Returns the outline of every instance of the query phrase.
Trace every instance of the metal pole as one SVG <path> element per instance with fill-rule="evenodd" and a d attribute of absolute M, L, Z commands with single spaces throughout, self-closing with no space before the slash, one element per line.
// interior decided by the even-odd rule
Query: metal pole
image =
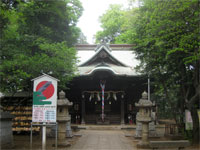
<path fill-rule="evenodd" d="M 55 142 L 55 146 L 57 150 L 57 125 L 58 125 L 56 121 L 56 128 L 55 133 L 56 131 L 55 135 L 56 137 Z"/>
<path fill-rule="evenodd" d="M 150 100 L 150 74 L 148 74 L 148 100 Z"/>
<path fill-rule="evenodd" d="M 31 130 L 30 134 L 31 132 L 30 139 L 30 149 L 32 150 L 32 121 L 31 123 Z"/>
<path fill-rule="evenodd" d="M 43 125 L 42 138 L 42 150 L 45 150 L 46 148 L 46 123 L 44 121 Z"/>

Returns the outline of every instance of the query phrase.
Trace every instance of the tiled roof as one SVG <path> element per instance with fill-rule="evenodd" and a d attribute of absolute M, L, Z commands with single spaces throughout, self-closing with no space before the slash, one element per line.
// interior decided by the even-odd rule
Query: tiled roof
<path fill-rule="evenodd" d="M 91 45 L 78 45 L 76 46 L 77 50 L 77 55 L 79 58 L 78 74 L 82 76 L 86 75 L 90 75 L 99 70 L 109 71 L 115 74 L 116 75 L 124 75 L 131 76 L 140 75 L 135 71 L 134 67 L 136 67 L 139 63 L 138 59 L 137 61 L 134 54 L 132 50 L 133 45 L 129 45 L 125 44 L 126 45 L 121 44 L 115 45 L 116 44 L 110 45 L 98 45 L 92 44 L 94 45 L 89 44 Z M 95 61 L 95 56 L 96 58 L 99 52 L 104 50 L 105 51 L 106 51 L 111 59 L 117 62 L 121 63 L 123 65 L 112 64 L 114 63 L 108 63 L 100 65 L 94 63 L 91 61 Z"/>

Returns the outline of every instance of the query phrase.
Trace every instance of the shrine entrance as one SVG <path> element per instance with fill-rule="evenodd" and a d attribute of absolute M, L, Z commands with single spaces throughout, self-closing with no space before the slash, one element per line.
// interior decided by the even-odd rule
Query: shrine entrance
<path fill-rule="evenodd" d="M 135 102 L 140 98 L 141 94 L 145 87 L 146 78 L 138 77 L 130 78 L 122 76 L 123 77 L 116 76 L 109 71 L 101 70 L 96 72 L 90 76 L 86 77 L 78 77 L 74 79 L 70 89 L 68 93 L 68 98 L 72 100 L 75 106 L 71 108 L 70 113 L 72 117 L 72 123 L 85 124 L 117 124 L 134 123 L 135 121 L 137 109 L 134 106 Z M 101 80 L 106 81 L 105 85 L 104 96 L 104 121 L 102 121 L 102 93 L 100 85 Z"/>
<path fill-rule="evenodd" d="M 88 99 L 86 102 L 85 122 L 85 123 L 90 124 L 102 124 L 102 116 L 101 118 L 102 112 L 102 106 L 101 101 L 94 102 L 90 102 Z M 103 124 L 120 124 L 120 111 L 121 113 L 120 106 L 120 101 L 113 102 L 109 101 L 105 101 L 104 108 L 105 120 Z"/>
<path fill-rule="evenodd" d="M 78 67 L 79 71 L 79 75 L 72 80 L 68 85 L 69 89 L 66 91 L 66 95 L 69 100 L 73 102 L 73 106 L 70 110 L 71 118 L 72 123 L 81 124 L 124 124 L 128 123 L 131 124 L 135 122 L 137 109 L 136 110 L 135 104 L 141 97 L 142 92 L 147 89 L 147 78 L 148 77 L 136 74 L 133 68 L 124 64 L 113 56 L 112 54 L 116 46 L 116 51 L 124 50 L 129 49 L 132 45 L 112 45 L 112 49 L 107 45 L 81 45 L 76 49 L 80 49 L 82 51 L 86 50 L 90 51 L 94 50 L 95 54 L 89 59 L 80 65 Z"/>
<path fill-rule="evenodd" d="M 123 90 L 118 90 L 122 87 L 120 87 L 119 83 L 116 82 L 115 77 L 110 71 L 106 70 L 101 70 L 94 72 L 94 73 L 91 78 L 91 81 L 87 80 L 89 81 L 87 82 L 93 84 L 91 88 L 89 86 L 90 84 L 86 84 L 88 87 L 85 87 L 86 90 L 82 91 L 82 97 L 85 104 L 85 108 L 82 107 L 85 118 L 82 121 L 88 124 L 120 124 L 121 120 L 121 102 L 123 100 L 125 93 Z M 104 81 L 104 85 L 105 89 L 104 90 L 102 94 L 101 84 L 101 81 Z M 102 108 L 103 110 L 103 115 L 102 112 Z M 103 117 L 101 116 L 104 115 Z"/>

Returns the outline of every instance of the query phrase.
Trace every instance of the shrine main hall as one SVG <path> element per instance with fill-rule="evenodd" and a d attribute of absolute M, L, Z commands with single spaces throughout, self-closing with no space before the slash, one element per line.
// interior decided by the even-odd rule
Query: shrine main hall
<path fill-rule="evenodd" d="M 79 61 L 76 75 L 74 79 L 68 84 L 69 89 L 66 91 L 66 95 L 69 100 L 73 102 L 73 106 L 70 110 L 71 118 L 72 123 L 83 124 L 120 124 L 135 123 L 136 119 L 137 108 L 135 107 L 135 103 L 138 102 L 141 97 L 142 92 L 147 91 L 147 76 L 140 74 L 136 72 L 135 68 L 139 63 L 136 59 L 133 51 L 134 45 L 120 44 L 119 45 L 115 44 L 98 44 L 100 45 L 92 44 L 86 44 L 84 45 L 76 45 L 77 55 Z"/>

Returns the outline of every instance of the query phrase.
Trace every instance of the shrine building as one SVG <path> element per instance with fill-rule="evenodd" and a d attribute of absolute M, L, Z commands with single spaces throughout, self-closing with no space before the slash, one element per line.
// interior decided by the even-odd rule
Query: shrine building
<path fill-rule="evenodd" d="M 93 44 L 89 44 L 85 45 L 76 45 L 78 59 L 79 59 L 78 69 L 76 77 L 68 84 L 69 90 L 66 91 L 66 95 L 69 100 L 73 102 L 73 106 L 70 110 L 71 117 L 72 123 L 83 124 L 120 124 L 135 123 L 137 110 L 135 104 L 141 97 L 142 92 L 145 90 L 147 91 L 147 77 L 136 72 L 135 68 L 139 63 L 136 59 L 132 49 L 133 49 L 134 45 L 120 44 L 121 45 L 113 44 L 108 45 L 106 44 L 101 44 L 97 45 Z"/>

